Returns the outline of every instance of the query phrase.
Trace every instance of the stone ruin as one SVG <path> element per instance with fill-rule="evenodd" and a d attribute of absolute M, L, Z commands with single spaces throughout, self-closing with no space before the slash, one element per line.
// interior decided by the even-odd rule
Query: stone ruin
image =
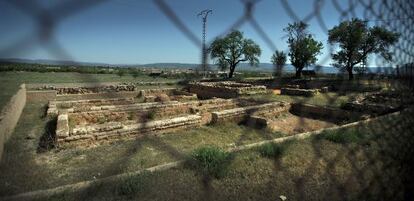
<path fill-rule="evenodd" d="M 164 102 L 172 100 L 173 101 L 183 101 L 198 100 L 197 94 L 186 92 L 186 91 L 170 88 L 168 89 L 156 89 L 140 90 L 139 95 L 139 96 L 144 98 L 144 102 Z"/>
<path fill-rule="evenodd" d="M 160 82 L 162 83 L 156 82 L 137 82 L 135 83 L 117 83 L 111 84 L 113 83 L 92 84 L 84 83 L 83 85 L 79 86 L 68 87 L 51 85 L 46 85 L 40 86 L 35 88 L 35 90 L 54 90 L 56 91 L 58 95 L 77 94 L 90 94 L 97 93 L 120 92 L 126 92 L 139 91 L 141 87 L 139 86 L 154 86 L 162 84 L 166 84 L 171 85 L 175 83 L 165 82 Z"/>
<path fill-rule="evenodd" d="M 240 83 L 232 81 L 224 81 L 220 82 L 198 82 L 190 83 L 188 88 L 190 93 L 194 93 L 198 95 L 198 97 L 203 98 L 211 98 L 215 97 L 222 98 L 234 98 L 246 95 L 262 94 L 267 93 L 266 87 L 261 85 L 254 85 L 246 83 Z"/>
<path fill-rule="evenodd" d="M 58 87 L 51 85 L 47 85 L 37 88 L 37 90 L 54 90 L 56 91 L 58 95 L 77 94 L 81 94 L 102 93 L 110 92 L 131 91 L 135 91 L 138 89 L 136 85 L 132 84 L 125 83 L 123 84 L 106 85 L 100 86 L 88 86 L 68 87 Z"/>
<path fill-rule="evenodd" d="M 329 92 L 329 88 L 327 87 L 323 87 L 319 89 L 303 89 L 298 85 L 288 85 L 285 87 L 281 88 L 281 94 L 284 95 L 302 96 L 311 97 L 316 95 L 319 93 L 325 93 Z"/>
<path fill-rule="evenodd" d="M 404 105 L 408 105 L 413 103 L 413 97 L 409 96 L 405 97 L 402 93 L 394 92 L 378 92 L 370 93 L 362 95 L 359 95 L 353 98 L 353 100 L 342 105 L 341 108 L 345 110 L 360 112 L 368 113 L 374 115 L 380 115 L 388 113 L 402 109 Z"/>
<path fill-rule="evenodd" d="M 85 145 L 103 142 L 111 140 L 140 137 L 146 135 L 154 135 L 208 124 L 212 124 L 227 121 L 239 122 L 245 120 L 253 114 L 257 115 L 272 112 L 288 111 L 290 105 L 282 102 L 260 103 L 245 99 L 226 99 L 216 98 L 204 100 L 196 100 L 184 102 L 173 101 L 161 102 L 136 103 L 131 99 L 84 100 L 80 101 L 50 101 L 49 106 L 48 115 L 57 117 L 56 140 L 59 145 L 73 144 L 80 145 Z"/>
<path fill-rule="evenodd" d="M 87 146 L 91 144 L 97 144 L 115 140 L 141 137 L 147 135 L 154 135 L 223 122 L 246 123 L 267 128 L 276 123 L 278 116 L 284 113 L 290 113 L 292 109 L 297 107 L 285 102 L 265 102 L 238 96 L 264 93 L 268 93 L 265 87 L 233 82 L 202 82 L 190 84 L 188 91 L 173 89 L 154 89 L 140 90 L 134 89 L 134 96 L 119 98 L 107 98 L 72 100 L 53 100 L 49 101 L 47 113 L 49 117 L 57 119 L 56 132 L 55 138 L 58 145 L 64 146 L 69 145 L 77 145 Z M 68 94 L 59 96 L 72 96 Z M 128 88 L 117 88 L 128 90 Z M 225 98 L 216 97 L 221 96 Z"/>

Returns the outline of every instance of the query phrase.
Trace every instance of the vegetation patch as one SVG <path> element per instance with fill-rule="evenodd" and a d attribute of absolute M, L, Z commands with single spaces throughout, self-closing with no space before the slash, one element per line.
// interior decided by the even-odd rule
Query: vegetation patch
<path fill-rule="evenodd" d="M 117 188 L 116 191 L 118 195 L 128 196 L 132 196 L 137 194 L 146 190 L 146 188 L 148 185 L 150 173 L 148 172 L 143 172 L 143 173 L 136 175 L 132 175 L 124 179 L 119 183 Z"/>
<path fill-rule="evenodd" d="M 323 139 L 337 143 L 345 144 L 350 143 L 356 143 L 360 142 L 366 138 L 368 136 L 366 136 L 360 131 L 357 129 L 354 128 L 350 129 L 343 129 L 332 131 L 326 131 L 323 133 L 315 137 L 318 139 Z"/>
<path fill-rule="evenodd" d="M 225 176 L 228 171 L 228 167 L 230 163 L 231 159 L 231 154 L 226 152 L 218 147 L 210 146 L 198 148 L 194 150 L 189 161 L 189 166 L 203 174 L 205 176 L 217 178 L 221 178 Z"/>
<path fill-rule="evenodd" d="M 261 146 L 257 148 L 258 152 L 264 157 L 271 158 L 275 158 L 280 156 L 284 154 L 287 148 L 293 141 L 294 140 L 290 140 L 282 143 L 268 143 Z"/>

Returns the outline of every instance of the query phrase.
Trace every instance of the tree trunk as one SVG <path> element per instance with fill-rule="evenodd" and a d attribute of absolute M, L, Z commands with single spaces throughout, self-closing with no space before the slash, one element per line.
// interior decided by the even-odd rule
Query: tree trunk
<path fill-rule="evenodd" d="M 282 70 L 283 66 L 281 65 L 276 65 L 275 67 L 275 71 L 274 75 L 277 77 L 281 77 L 282 75 Z"/>
<path fill-rule="evenodd" d="M 294 77 L 298 78 L 301 78 L 301 70 L 302 69 L 298 68 L 296 70 L 296 76 Z"/>
<path fill-rule="evenodd" d="M 347 68 L 347 69 L 349 76 L 349 80 L 353 80 L 354 78 L 354 77 L 353 73 L 352 68 Z"/>
<path fill-rule="evenodd" d="M 230 70 L 228 78 L 232 78 L 235 70 L 235 66 L 233 67 L 234 66 L 230 66 Z"/>

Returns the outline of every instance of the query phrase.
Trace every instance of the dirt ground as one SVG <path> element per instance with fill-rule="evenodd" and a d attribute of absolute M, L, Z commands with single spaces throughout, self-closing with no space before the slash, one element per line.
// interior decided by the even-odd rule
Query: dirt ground
<path fill-rule="evenodd" d="M 271 131 L 276 131 L 288 134 L 289 135 L 305 132 L 317 130 L 330 127 L 337 125 L 335 124 L 330 122 L 314 119 L 307 118 L 294 115 L 290 113 L 287 113 L 282 116 L 273 120 L 269 127 Z"/>

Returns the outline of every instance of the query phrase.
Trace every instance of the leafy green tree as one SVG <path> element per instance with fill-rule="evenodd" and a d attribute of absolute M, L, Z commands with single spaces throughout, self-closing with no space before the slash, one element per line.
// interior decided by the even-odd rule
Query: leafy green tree
<path fill-rule="evenodd" d="M 315 40 L 312 35 L 308 32 L 307 27 L 308 29 L 308 24 L 301 22 L 296 22 L 292 24 L 289 23 L 287 27 L 283 30 L 287 33 L 288 38 L 289 52 L 288 54 L 290 58 L 291 64 L 295 67 L 296 71 L 296 77 L 300 79 L 303 68 L 310 65 L 315 64 L 317 60 L 316 56 L 320 54 L 323 48 L 323 44 L 320 42 Z"/>
<path fill-rule="evenodd" d="M 242 32 L 238 31 L 234 31 L 222 38 L 216 38 L 213 42 L 210 47 L 211 54 L 211 58 L 215 60 L 217 65 L 223 70 L 230 69 L 228 77 L 232 78 L 237 65 L 241 62 L 249 61 L 252 66 L 258 64 L 259 60 L 258 58 L 261 54 L 261 50 L 259 46 L 253 40 L 249 39 L 245 39 Z"/>
<path fill-rule="evenodd" d="M 287 54 L 282 51 L 277 51 L 277 49 L 273 55 L 272 54 L 271 61 L 272 63 L 275 67 L 275 73 L 274 71 L 275 76 L 281 76 L 283 67 L 286 63 L 287 59 Z"/>
<path fill-rule="evenodd" d="M 332 54 L 332 59 L 336 62 L 332 65 L 336 67 L 341 68 L 347 71 L 349 75 L 349 80 L 354 79 L 353 73 L 354 67 L 364 62 L 370 54 L 378 54 L 388 61 L 391 61 L 392 57 L 390 50 L 389 52 L 390 47 L 398 41 L 400 34 L 390 31 L 383 27 L 376 26 L 372 27 L 368 27 L 367 23 L 360 19 L 355 18 L 351 20 L 342 22 L 328 31 L 329 37 L 328 42 L 331 44 L 339 44 L 340 50 Z"/>

